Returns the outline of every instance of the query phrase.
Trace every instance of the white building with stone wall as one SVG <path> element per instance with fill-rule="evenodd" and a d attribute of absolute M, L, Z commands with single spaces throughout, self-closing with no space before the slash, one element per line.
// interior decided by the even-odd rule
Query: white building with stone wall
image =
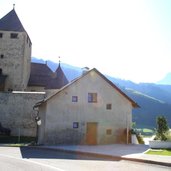
<path fill-rule="evenodd" d="M 28 35 L 18 17 L 14 8 L 10 12 L 0 19 L 0 121 L 3 126 L 11 129 L 11 134 L 15 136 L 36 136 L 36 125 L 35 118 L 32 117 L 34 113 L 33 106 L 38 107 L 40 111 L 41 125 L 38 131 L 39 139 L 39 143 L 48 144 L 102 144 L 123 143 L 127 143 L 130 141 L 129 130 L 131 129 L 132 117 L 132 108 L 139 106 L 97 70 L 93 69 L 85 73 L 80 77 L 69 83 L 59 63 L 59 65 L 55 72 L 51 71 L 47 64 L 31 63 L 31 48 L 32 44 Z M 43 90 L 43 94 L 39 92 Z M 47 98 L 47 94 L 51 95 Z"/>
<path fill-rule="evenodd" d="M 47 93 L 45 92 L 51 93 L 68 83 L 68 81 L 65 76 L 59 64 L 56 72 L 52 72 L 50 68 L 45 64 L 35 63 L 31 63 L 31 51 L 32 45 L 31 40 L 28 34 L 24 28 L 14 8 L 12 10 L 0 19 L 0 123 L 5 127 L 11 129 L 11 135 L 18 136 L 36 136 L 36 124 L 35 119 L 33 116 L 34 112 L 33 107 L 36 102 L 44 99 Z"/>

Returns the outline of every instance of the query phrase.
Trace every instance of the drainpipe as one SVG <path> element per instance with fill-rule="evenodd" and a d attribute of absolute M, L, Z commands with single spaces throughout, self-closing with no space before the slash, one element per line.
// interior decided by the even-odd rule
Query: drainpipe
<path fill-rule="evenodd" d="M 129 134 L 128 121 L 128 115 L 126 115 L 126 135 L 127 145 L 129 142 Z"/>
<path fill-rule="evenodd" d="M 39 116 L 39 110 L 35 108 L 37 107 L 35 106 L 34 105 L 33 109 L 36 113 L 35 114 L 34 119 L 36 123 L 36 143 L 38 146 L 38 139 L 39 131 L 39 127 L 41 124 L 41 118 Z"/>

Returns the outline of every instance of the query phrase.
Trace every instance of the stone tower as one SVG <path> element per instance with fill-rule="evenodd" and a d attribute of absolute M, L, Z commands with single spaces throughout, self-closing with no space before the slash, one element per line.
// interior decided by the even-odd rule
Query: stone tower
<path fill-rule="evenodd" d="M 14 90 L 17 91 L 22 91 L 26 90 L 30 74 L 31 51 L 32 44 L 30 39 L 28 35 L 18 17 L 14 9 L 13 8 L 10 12 L 0 19 L 0 91 L 10 91 Z"/>

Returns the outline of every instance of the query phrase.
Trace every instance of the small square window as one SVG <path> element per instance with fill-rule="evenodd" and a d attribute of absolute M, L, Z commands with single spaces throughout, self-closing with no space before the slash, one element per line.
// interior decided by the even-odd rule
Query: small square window
<path fill-rule="evenodd" d="M 106 108 L 107 110 L 111 110 L 112 108 L 112 104 L 106 104 Z"/>
<path fill-rule="evenodd" d="M 79 123 L 77 122 L 73 122 L 73 128 L 79 128 Z"/>
<path fill-rule="evenodd" d="M 88 93 L 88 102 L 91 103 L 97 103 L 97 93 Z"/>
<path fill-rule="evenodd" d="M 106 132 L 107 135 L 111 135 L 112 134 L 112 130 L 111 129 L 107 129 Z"/>
<path fill-rule="evenodd" d="M 72 96 L 72 102 L 78 102 L 78 96 Z"/>
<path fill-rule="evenodd" d="M 3 37 L 3 33 L 0 33 L 0 38 L 2 38 Z"/>
<path fill-rule="evenodd" d="M 11 38 L 13 39 L 17 39 L 18 38 L 18 34 L 16 33 L 11 33 Z"/>

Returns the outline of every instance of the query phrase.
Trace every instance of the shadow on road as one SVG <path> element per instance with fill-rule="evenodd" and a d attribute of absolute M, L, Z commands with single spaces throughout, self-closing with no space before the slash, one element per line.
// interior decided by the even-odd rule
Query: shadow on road
<path fill-rule="evenodd" d="M 79 154 L 75 152 L 76 153 L 71 152 L 67 152 L 55 150 L 43 149 L 39 148 L 25 147 L 20 147 L 20 151 L 21 151 L 22 158 L 28 158 L 26 159 L 32 158 L 49 159 L 60 159 L 77 160 L 106 160 L 104 161 L 109 160 L 107 161 L 113 160 L 117 161 L 120 160 L 119 158 L 113 159 L 108 158 L 110 157 L 104 157 L 92 155 L 84 154 Z"/>

